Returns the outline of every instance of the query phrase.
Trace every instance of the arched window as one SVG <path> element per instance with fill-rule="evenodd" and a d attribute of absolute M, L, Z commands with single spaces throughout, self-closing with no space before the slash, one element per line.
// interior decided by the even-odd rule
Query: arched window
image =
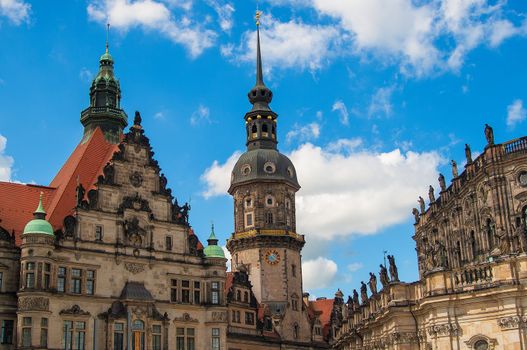
<path fill-rule="evenodd" d="M 237 290 L 236 295 L 236 299 L 237 301 L 241 301 L 241 291 L 239 290 Z"/>
<path fill-rule="evenodd" d="M 477 245 L 474 231 L 471 231 L 470 236 L 470 241 L 472 257 L 475 258 L 477 254 Z"/>
<path fill-rule="evenodd" d="M 132 326 L 132 332 L 133 330 L 132 339 L 132 349 L 137 350 L 144 350 L 145 348 L 145 337 L 144 328 L 145 330 L 144 322 L 140 320 L 134 320 Z"/>
<path fill-rule="evenodd" d="M 477 350 L 487 350 L 489 349 L 489 345 L 488 345 L 487 341 L 483 340 L 478 340 L 474 345 L 474 349 Z"/>
<path fill-rule="evenodd" d="M 246 290 L 246 292 L 244 292 L 244 300 L 242 300 L 246 303 L 250 302 L 249 301 L 249 294 Z"/>
<path fill-rule="evenodd" d="M 268 135 L 268 126 L 267 124 L 263 124 L 262 129 L 262 135 L 263 137 L 267 137 Z"/>
<path fill-rule="evenodd" d="M 456 252 L 457 256 L 458 266 L 461 266 L 462 264 L 461 246 L 461 245 L 460 241 L 457 241 L 456 244 Z"/>
<path fill-rule="evenodd" d="M 255 138 L 257 137 L 257 128 L 255 124 L 254 123 L 251 130 L 252 133 L 252 137 Z"/>
<path fill-rule="evenodd" d="M 490 251 L 494 246 L 494 224 L 493 224 L 491 219 L 489 217 L 486 222 L 486 232 L 488 241 L 489 249 Z"/>
<path fill-rule="evenodd" d="M 269 212 L 270 213 L 266 213 L 266 224 L 272 224 L 274 223 L 274 219 L 273 214 Z"/>
<path fill-rule="evenodd" d="M 271 207 L 274 206 L 275 203 L 274 198 L 272 195 L 268 195 L 265 200 L 265 204 L 267 207 Z"/>
<path fill-rule="evenodd" d="M 272 138 L 274 139 L 276 136 L 276 127 L 274 126 L 272 126 Z"/>

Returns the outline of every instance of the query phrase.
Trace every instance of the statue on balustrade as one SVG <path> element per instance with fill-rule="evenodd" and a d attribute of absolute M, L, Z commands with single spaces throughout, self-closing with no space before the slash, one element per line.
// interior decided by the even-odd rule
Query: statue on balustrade
<path fill-rule="evenodd" d="M 467 164 L 471 164 L 473 162 L 472 157 L 470 145 L 466 144 L 465 145 L 465 153 Z"/>
<path fill-rule="evenodd" d="M 361 280 L 361 285 L 360 289 L 361 293 L 361 302 L 362 304 L 366 304 L 368 300 L 367 289 L 367 288 L 366 284 L 362 281 Z"/>
<path fill-rule="evenodd" d="M 430 185 L 429 188 L 429 192 L 428 192 L 430 203 L 431 204 L 435 202 L 435 198 L 434 189 L 432 185 Z"/>
<path fill-rule="evenodd" d="M 418 202 L 420 207 L 420 211 L 422 215 L 424 213 L 426 209 L 425 207 L 425 203 L 424 199 L 420 196 L 419 195 L 419 199 Z"/>
<path fill-rule="evenodd" d="M 521 252 L 526 253 L 527 253 L 527 235 L 525 223 L 522 222 L 520 218 L 518 218 L 516 224 L 515 233 L 518 244 L 518 247 Z"/>
<path fill-rule="evenodd" d="M 441 192 L 445 191 L 446 189 L 446 183 L 444 175 L 440 173 L 439 176 L 438 181 L 440 186 Z"/>
<path fill-rule="evenodd" d="M 500 254 L 508 254 L 510 251 L 510 240 L 506 232 L 506 231 L 501 228 L 497 230 L 495 234 L 498 239 L 499 244 L 499 248 Z"/>
<path fill-rule="evenodd" d="M 488 144 L 488 146 L 494 145 L 494 138 L 493 129 L 490 125 L 486 124 L 485 125 L 485 131 L 484 129 L 486 139 Z"/>
<path fill-rule="evenodd" d="M 458 168 L 457 163 L 455 160 L 451 160 L 452 172 L 453 178 L 457 178 L 459 174 L 458 172 Z"/>
<path fill-rule="evenodd" d="M 353 291 L 353 308 L 354 310 L 358 310 L 360 306 L 359 301 L 359 297 L 358 293 L 355 288 Z"/>
<path fill-rule="evenodd" d="M 433 254 L 435 258 L 435 267 L 439 267 L 446 268 L 447 266 L 447 260 L 446 249 L 445 247 L 440 241 L 436 240 L 434 249 Z"/>
<path fill-rule="evenodd" d="M 379 271 L 380 280 L 382 287 L 385 288 L 389 285 L 389 281 L 388 272 L 385 266 L 381 264 L 380 265 L 380 273 Z"/>
<path fill-rule="evenodd" d="M 393 255 L 388 255 L 387 257 L 389 261 L 389 269 L 392 282 L 393 281 L 398 282 L 399 280 L 398 276 L 398 272 L 397 267 L 395 263 L 395 259 Z"/>
<path fill-rule="evenodd" d="M 370 290 L 372 294 L 373 295 L 377 294 L 377 279 L 374 273 L 370 272 L 370 276 L 369 283 Z"/>

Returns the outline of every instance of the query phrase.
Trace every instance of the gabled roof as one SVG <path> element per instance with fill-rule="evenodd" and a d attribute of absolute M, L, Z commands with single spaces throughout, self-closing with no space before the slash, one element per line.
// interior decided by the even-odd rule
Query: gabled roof
<path fill-rule="evenodd" d="M 150 301 L 154 301 L 154 299 L 150 292 L 146 288 L 143 283 L 138 282 L 134 282 L 128 281 L 120 294 L 120 299 L 125 300 L 131 300 Z"/>
<path fill-rule="evenodd" d="M 25 225 L 33 218 L 32 214 L 38 204 L 40 192 L 43 192 L 43 201 L 48 213 L 47 219 L 55 230 L 62 227 L 64 218 L 72 213 L 76 205 L 76 189 L 79 181 L 88 192 L 93 187 L 107 162 L 112 158 L 113 153 L 117 151 L 119 145 L 107 143 L 101 130 L 97 128 L 93 134 L 86 140 L 78 145 L 58 173 L 49 186 L 30 185 L 5 182 L 0 182 L 0 225 L 10 233 L 15 231 L 15 241 L 18 246 L 21 242 L 21 235 Z"/>
<path fill-rule="evenodd" d="M 330 319 L 334 304 L 334 299 L 321 299 L 314 301 L 310 301 L 308 306 L 315 314 L 319 314 L 319 319 L 322 325 L 324 338 L 329 334 Z"/>

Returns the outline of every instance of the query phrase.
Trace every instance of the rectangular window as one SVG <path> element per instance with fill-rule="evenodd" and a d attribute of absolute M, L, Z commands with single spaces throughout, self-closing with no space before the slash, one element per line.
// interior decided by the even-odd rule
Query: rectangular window
<path fill-rule="evenodd" d="M 1 344 L 12 344 L 13 340 L 13 335 L 14 321 L 12 320 L 2 320 L 2 325 L 0 339 Z"/>
<path fill-rule="evenodd" d="M 48 289 L 50 288 L 51 268 L 51 266 L 49 263 L 45 263 L 44 266 L 43 270 L 42 287 L 47 290 Z"/>
<path fill-rule="evenodd" d="M 195 340 L 194 335 L 195 337 L 195 332 L 194 328 L 187 328 L 187 349 L 185 350 L 195 350 Z"/>
<path fill-rule="evenodd" d="M 63 336 L 62 341 L 64 350 L 72 350 L 73 334 L 73 322 L 71 321 L 64 321 L 63 326 Z"/>
<path fill-rule="evenodd" d="M 124 324 L 122 323 L 115 323 L 114 326 L 114 334 L 113 349 L 116 350 L 123 350 L 124 348 Z"/>
<path fill-rule="evenodd" d="M 220 350 L 220 329 L 218 328 L 212 328 L 212 350 Z"/>
<path fill-rule="evenodd" d="M 250 213 L 246 213 L 245 218 L 245 225 L 246 227 L 250 227 L 253 226 L 253 214 L 252 212 Z"/>
<path fill-rule="evenodd" d="M 95 294 L 94 293 L 95 281 L 95 271 L 91 270 L 87 270 L 89 271 L 86 271 L 86 294 L 91 295 Z"/>
<path fill-rule="evenodd" d="M 161 329 L 162 329 L 160 325 L 153 325 L 152 330 L 152 350 L 161 350 Z"/>
<path fill-rule="evenodd" d="M 71 279 L 70 292 L 73 293 L 77 294 L 81 294 L 82 276 L 82 270 L 80 269 L 71 269 Z"/>
<path fill-rule="evenodd" d="M 103 226 L 97 225 L 95 227 L 95 240 L 98 241 L 102 241 L 103 237 Z"/>
<path fill-rule="evenodd" d="M 31 336 L 32 317 L 25 317 L 24 316 L 22 326 L 23 324 L 22 333 L 22 346 L 25 347 L 31 347 L 32 343 Z"/>
<path fill-rule="evenodd" d="M 177 328 L 176 331 L 176 350 L 185 350 L 185 329 L 183 328 Z"/>
<path fill-rule="evenodd" d="M 315 335 L 320 336 L 321 336 L 322 332 L 321 334 L 321 327 L 317 326 L 315 328 Z"/>
<path fill-rule="evenodd" d="M 58 268 L 57 279 L 57 291 L 60 292 L 65 292 L 66 272 L 66 268 L 64 267 L 60 267 Z"/>
<path fill-rule="evenodd" d="M 75 333 L 74 346 L 74 350 L 84 350 L 85 348 L 85 322 L 82 322 L 78 321 L 76 322 L 75 323 Z"/>
<path fill-rule="evenodd" d="M 211 285 L 211 303 L 214 304 L 218 304 L 220 303 L 219 292 L 220 294 L 219 287 L 219 282 L 212 282 Z"/>
<path fill-rule="evenodd" d="M 194 304 L 200 304 L 201 300 L 201 294 L 200 287 L 201 289 L 201 284 L 199 281 L 195 281 L 194 284 L 194 290 L 193 294 L 194 300 L 193 299 Z"/>
<path fill-rule="evenodd" d="M 181 292 L 182 290 L 181 298 L 181 302 L 184 303 L 190 303 L 190 281 L 186 280 L 182 280 L 181 283 L 182 281 Z"/>
<path fill-rule="evenodd" d="M 165 247 L 167 251 L 171 251 L 172 249 L 172 237 L 170 236 L 166 236 L 165 239 Z"/>
<path fill-rule="evenodd" d="M 26 265 L 26 269 L 27 271 L 25 276 L 26 278 L 26 282 L 25 287 L 31 289 L 35 287 L 35 272 L 34 274 L 35 267 L 35 263 L 31 262 L 28 262 Z"/>
<path fill-rule="evenodd" d="M 48 319 L 46 318 L 42 318 L 41 321 L 41 327 L 40 342 L 40 346 L 43 347 L 47 347 L 48 339 Z"/>
<path fill-rule="evenodd" d="M 240 311 L 237 311 L 233 310 L 232 313 L 232 322 L 235 323 L 240 323 Z"/>
<path fill-rule="evenodd" d="M 250 325 L 254 325 L 255 318 L 254 317 L 254 313 L 250 312 L 245 312 L 245 324 Z"/>
<path fill-rule="evenodd" d="M 177 280 L 173 279 L 171 281 L 171 292 L 170 290 L 171 295 L 170 298 L 171 302 L 177 302 L 178 300 L 178 288 L 177 290 L 178 285 Z"/>
<path fill-rule="evenodd" d="M 176 350 L 195 350 L 195 329 L 193 328 L 183 328 L 178 327 L 177 329 L 176 327 Z"/>
<path fill-rule="evenodd" d="M 296 299 L 292 299 L 292 310 L 294 311 L 298 311 L 298 300 Z"/>

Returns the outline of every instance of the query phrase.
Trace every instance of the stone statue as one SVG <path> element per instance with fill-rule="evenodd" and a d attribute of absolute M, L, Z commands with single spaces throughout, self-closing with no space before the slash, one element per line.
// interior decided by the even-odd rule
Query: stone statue
<path fill-rule="evenodd" d="M 435 198 L 434 189 L 431 184 L 429 187 L 429 191 L 428 195 L 429 195 L 430 204 L 434 203 L 435 202 Z"/>
<path fill-rule="evenodd" d="M 484 130 L 486 139 L 489 146 L 494 145 L 494 138 L 493 129 L 490 125 L 486 124 L 485 123 L 485 128 Z"/>
<path fill-rule="evenodd" d="M 442 267 L 446 268 L 446 249 L 445 247 L 440 241 L 436 240 L 434 249 L 435 265 L 437 267 Z"/>
<path fill-rule="evenodd" d="M 521 252 L 526 253 L 527 253 L 527 243 L 526 228 L 524 223 L 521 223 L 521 219 L 520 221 L 517 225 L 515 232 L 519 242 L 519 248 Z"/>
<path fill-rule="evenodd" d="M 135 112 L 134 121 L 134 125 L 136 126 L 140 126 L 142 121 L 142 119 L 139 111 L 137 111 Z"/>
<path fill-rule="evenodd" d="M 353 291 L 353 306 L 354 310 L 358 310 L 359 306 L 360 308 L 359 299 L 358 293 L 355 288 Z"/>
<path fill-rule="evenodd" d="M 382 283 L 383 288 L 385 288 L 389 285 L 389 281 L 388 272 L 385 266 L 381 264 L 380 265 L 380 270 L 379 274 L 381 285 Z"/>
<path fill-rule="evenodd" d="M 367 291 L 367 287 L 366 284 L 362 281 L 361 280 L 361 285 L 360 289 L 361 293 L 361 303 L 363 304 L 367 303 L 368 299 Z"/>
<path fill-rule="evenodd" d="M 104 179 L 104 183 L 107 184 L 113 185 L 114 184 L 115 172 L 114 165 L 108 162 L 103 169 Z"/>
<path fill-rule="evenodd" d="M 419 221 L 419 212 L 417 208 L 413 208 L 412 213 L 414 215 L 415 223 L 417 224 Z"/>
<path fill-rule="evenodd" d="M 370 272 L 369 286 L 370 288 L 371 294 L 373 295 L 377 294 L 377 279 L 374 273 Z"/>
<path fill-rule="evenodd" d="M 501 229 L 497 229 L 495 234 L 499 241 L 499 249 L 501 254 L 505 254 L 509 253 L 510 245 L 509 237 L 508 236 L 505 230 Z"/>
<path fill-rule="evenodd" d="M 441 191 L 442 192 L 446 190 L 446 183 L 444 175 L 440 173 L 438 179 Z"/>
<path fill-rule="evenodd" d="M 418 201 L 420 208 L 421 213 L 422 215 L 425 211 L 426 207 L 425 206 L 425 202 L 424 200 L 420 195 Z"/>
<path fill-rule="evenodd" d="M 471 149 L 469 144 L 465 144 L 465 153 L 467 164 L 471 164 L 473 160 L 472 159 Z"/>
<path fill-rule="evenodd" d="M 452 172 L 452 174 L 453 178 L 457 178 L 459 176 L 457 162 L 455 160 L 451 160 Z"/>
<path fill-rule="evenodd" d="M 80 183 L 79 183 L 76 189 L 76 195 L 77 207 L 80 207 L 82 204 L 85 194 L 85 190 L 82 184 Z"/>
<path fill-rule="evenodd" d="M 391 279 L 393 281 L 399 282 L 398 273 L 397 267 L 395 263 L 395 259 L 393 255 L 388 255 L 387 258 L 388 258 L 390 267 L 389 268 Z"/>

